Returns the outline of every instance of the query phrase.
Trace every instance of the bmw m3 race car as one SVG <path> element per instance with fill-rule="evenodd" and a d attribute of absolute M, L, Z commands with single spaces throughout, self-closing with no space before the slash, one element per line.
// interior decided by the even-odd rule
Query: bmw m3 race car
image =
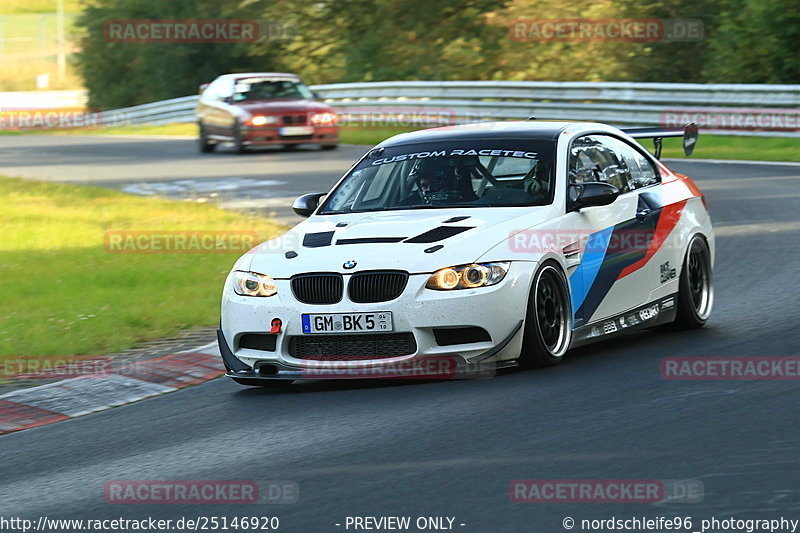
<path fill-rule="evenodd" d="M 697 140 L 697 127 L 674 130 L 639 128 L 625 130 L 598 123 L 515 121 L 474 124 L 417 131 L 391 137 L 366 153 L 329 192 L 298 197 L 293 209 L 307 219 L 279 238 L 259 245 L 237 261 L 225 283 L 218 341 L 228 376 L 244 385 L 279 385 L 303 378 L 390 376 L 386 369 L 445 358 L 460 372 L 473 367 L 544 366 L 559 363 L 571 347 L 636 329 L 673 323 L 686 328 L 703 327 L 713 306 L 712 272 L 715 240 L 704 197 L 690 178 L 671 171 L 658 160 L 662 138 L 681 136 L 688 156 Z M 643 138 L 655 139 L 655 157 L 636 141 Z"/>

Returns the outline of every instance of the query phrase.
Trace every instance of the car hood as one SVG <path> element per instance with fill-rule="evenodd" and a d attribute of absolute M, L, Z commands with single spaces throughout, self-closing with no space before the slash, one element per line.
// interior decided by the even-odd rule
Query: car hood
<path fill-rule="evenodd" d="M 398 269 L 416 273 L 431 272 L 444 267 L 473 262 L 486 252 L 513 234 L 550 220 L 553 215 L 552 207 L 517 207 L 391 211 L 337 215 L 313 216 L 280 237 L 261 244 L 247 253 L 252 259 L 241 261 L 238 267 L 280 278 L 287 278 L 300 273 L 321 271 L 348 273 L 378 269 Z M 428 242 L 406 242 L 411 238 L 426 234 Z M 344 267 L 345 262 L 356 262 L 355 267 L 348 269 Z M 456 217 L 467 217 L 462 220 L 445 222 Z M 464 229 L 459 233 L 452 235 L 457 229 Z"/>
<path fill-rule="evenodd" d="M 331 111 L 330 107 L 318 101 L 307 99 L 301 99 L 293 100 L 266 100 L 237 103 L 235 106 L 252 115 L 261 114 L 295 113 L 298 112 L 326 112 Z"/>

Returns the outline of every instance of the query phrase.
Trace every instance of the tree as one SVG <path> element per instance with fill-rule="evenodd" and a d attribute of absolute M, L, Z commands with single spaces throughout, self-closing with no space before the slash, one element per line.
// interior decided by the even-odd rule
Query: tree
<path fill-rule="evenodd" d="M 768 83 L 791 84 L 800 83 L 800 55 L 798 51 L 800 40 L 800 4 L 795 0 L 752 0 L 736 1 L 726 0 L 723 5 L 719 28 L 711 43 L 707 75 L 709 81 L 733 83 Z"/>
<path fill-rule="evenodd" d="M 153 43 L 109 42 L 106 36 L 106 22 L 118 20 L 194 20 L 199 19 L 244 20 L 251 18 L 246 10 L 236 0 L 196 0 L 189 2 L 182 0 L 90 0 L 76 23 L 82 32 L 82 50 L 79 54 L 78 64 L 88 90 L 90 107 L 104 109 L 123 107 L 196 93 L 199 85 L 227 72 L 271 69 L 279 62 L 269 47 L 256 53 L 248 43 Z"/>

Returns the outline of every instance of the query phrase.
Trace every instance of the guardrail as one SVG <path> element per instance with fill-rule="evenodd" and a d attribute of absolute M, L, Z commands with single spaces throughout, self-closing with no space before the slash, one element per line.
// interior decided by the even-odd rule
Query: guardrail
<path fill-rule="evenodd" d="M 397 115 L 429 112 L 447 115 L 452 123 L 535 118 L 602 122 L 628 126 L 670 126 L 666 122 L 690 118 L 698 122 L 703 131 L 723 134 L 800 137 L 800 85 L 691 84 L 613 82 L 538 82 L 490 81 L 406 82 L 346 83 L 310 86 L 312 90 L 340 113 L 351 119 L 387 114 Z M 189 96 L 102 113 L 103 123 L 160 124 L 171 122 L 192 122 L 198 96 Z"/>

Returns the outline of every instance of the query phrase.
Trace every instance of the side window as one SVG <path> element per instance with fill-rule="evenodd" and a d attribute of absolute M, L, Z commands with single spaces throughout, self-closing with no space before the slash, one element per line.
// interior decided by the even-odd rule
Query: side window
<path fill-rule="evenodd" d="M 615 142 L 619 144 L 619 152 L 629 171 L 628 182 L 628 190 L 632 190 L 655 184 L 660 181 L 659 173 L 653 164 L 641 153 L 626 143 L 620 140 L 614 139 Z"/>
<path fill-rule="evenodd" d="M 576 184 L 594 181 L 612 184 L 624 193 L 639 188 L 658 183 L 659 176 L 655 168 L 645 156 L 623 141 L 606 135 L 587 135 L 574 140 L 570 150 L 569 172 L 570 182 Z"/>
<path fill-rule="evenodd" d="M 610 137 L 598 135 L 587 135 L 574 140 L 570 150 L 569 172 L 570 182 L 576 184 L 591 182 L 603 182 L 611 184 L 623 191 L 627 191 L 628 177 L 628 171 L 625 164 L 614 150 L 614 145 L 608 141 L 615 141 Z"/>

